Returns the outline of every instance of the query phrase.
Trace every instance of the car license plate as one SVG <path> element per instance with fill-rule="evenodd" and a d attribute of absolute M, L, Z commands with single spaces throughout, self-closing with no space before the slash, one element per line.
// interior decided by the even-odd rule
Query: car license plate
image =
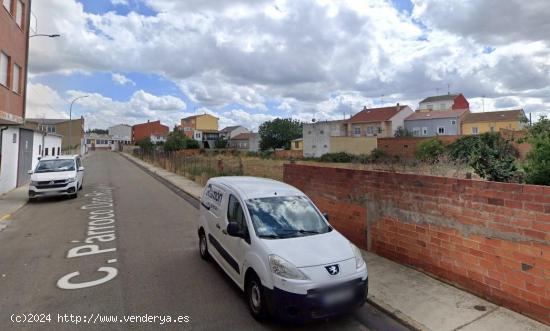
<path fill-rule="evenodd" d="M 327 293 L 323 298 L 323 300 L 324 304 L 328 305 L 332 305 L 348 301 L 353 297 L 354 293 L 352 289 L 344 289 L 342 290 L 336 291 L 331 293 Z"/>

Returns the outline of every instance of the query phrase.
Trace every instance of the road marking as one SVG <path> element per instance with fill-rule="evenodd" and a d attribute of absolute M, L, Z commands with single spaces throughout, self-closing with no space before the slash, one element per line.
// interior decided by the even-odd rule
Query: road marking
<path fill-rule="evenodd" d="M 0 218 L 0 221 L 4 221 L 10 218 L 11 216 L 11 214 L 7 214 L 3 216 Z"/>

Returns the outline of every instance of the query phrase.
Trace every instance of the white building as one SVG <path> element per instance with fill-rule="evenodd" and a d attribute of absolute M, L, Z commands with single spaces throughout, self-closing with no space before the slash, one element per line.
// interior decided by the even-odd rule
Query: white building
<path fill-rule="evenodd" d="M 124 124 L 119 124 L 108 128 L 108 132 L 109 136 L 123 144 L 131 144 L 132 136 L 132 128 L 130 125 Z"/>
<path fill-rule="evenodd" d="M 30 178 L 28 171 L 34 169 L 41 156 L 53 156 L 60 155 L 62 143 L 62 136 L 55 134 L 36 131 L 18 126 L 12 126 L 5 128 L 0 128 L 0 160 L 0 193 L 4 193 L 26 184 Z"/>
<path fill-rule="evenodd" d="M 155 144 L 162 143 L 166 142 L 167 138 L 167 137 L 162 135 L 158 135 L 152 134 L 150 137 L 152 143 Z"/>
<path fill-rule="evenodd" d="M 334 121 L 325 121 L 303 124 L 303 145 L 304 157 L 320 157 L 325 154 L 330 152 L 330 137 L 346 136 L 346 122 L 343 120 L 338 120 Z"/>
<path fill-rule="evenodd" d="M 246 133 L 250 133 L 248 129 L 242 126 L 228 126 L 223 129 L 218 133 L 220 133 L 219 137 L 223 139 L 230 140 L 240 134 Z"/>
<path fill-rule="evenodd" d="M 259 133 L 253 133 L 253 132 L 249 134 L 249 151 L 252 152 L 256 152 L 260 151 L 260 144 L 261 138 Z"/>

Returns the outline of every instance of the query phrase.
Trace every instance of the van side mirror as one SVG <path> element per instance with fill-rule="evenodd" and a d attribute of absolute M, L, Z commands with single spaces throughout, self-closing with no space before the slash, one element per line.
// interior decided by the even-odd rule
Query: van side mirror
<path fill-rule="evenodd" d="M 85 168 L 81 166 L 81 167 L 78 168 L 78 171 L 81 172 L 85 170 Z"/>
<path fill-rule="evenodd" d="M 329 221 L 329 217 L 328 213 L 324 213 L 322 214 L 324 218 L 328 221 Z"/>
<path fill-rule="evenodd" d="M 28 173 L 30 175 L 34 174 L 33 173 L 33 170 L 28 170 L 27 174 Z"/>
<path fill-rule="evenodd" d="M 227 226 L 227 234 L 230 236 L 244 238 L 244 232 L 243 234 L 237 222 L 229 222 Z"/>

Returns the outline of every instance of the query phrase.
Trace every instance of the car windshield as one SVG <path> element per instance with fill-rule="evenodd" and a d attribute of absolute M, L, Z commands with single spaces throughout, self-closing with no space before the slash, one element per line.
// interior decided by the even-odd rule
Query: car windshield
<path fill-rule="evenodd" d="M 75 161 L 71 159 L 59 159 L 55 160 L 44 160 L 39 162 L 35 172 L 38 173 L 52 172 L 75 171 Z"/>
<path fill-rule="evenodd" d="M 332 230 L 312 204 L 306 197 L 300 196 L 294 197 L 276 197 L 251 199 L 246 202 L 256 234 L 260 237 L 273 239 L 282 238 L 288 238 L 325 233 Z"/>

